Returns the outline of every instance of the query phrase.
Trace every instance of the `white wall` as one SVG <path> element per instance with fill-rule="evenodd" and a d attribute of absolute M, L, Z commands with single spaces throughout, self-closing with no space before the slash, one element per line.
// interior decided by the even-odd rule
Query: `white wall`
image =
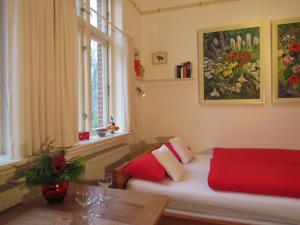
<path fill-rule="evenodd" d="M 138 49 L 142 48 L 141 47 L 141 31 L 142 21 L 142 17 L 137 11 L 131 3 L 127 0 L 123 0 L 123 28 L 124 32 L 128 34 L 132 37 L 134 38 L 134 47 L 136 47 Z"/>
<path fill-rule="evenodd" d="M 141 38 L 142 62 L 146 69 L 145 78 L 161 78 L 174 77 L 174 65 L 189 60 L 193 62 L 193 71 L 194 81 L 154 83 L 143 83 L 142 85 L 148 97 L 139 99 L 141 106 L 138 111 L 141 115 L 142 129 L 141 139 L 147 142 L 154 142 L 156 137 L 174 135 L 181 137 L 197 151 L 201 151 L 214 146 L 231 146 L 300 148 L 300 104 L 271 104 L 271 65 L 270 20 L 300 16 L 300 0 L 243 0 L 239 2 L 226 3 L 198 8 L 184 9 L 156 14 L 144 15 L 142 22 L 142 34 Z M 237 24 L 262 21 L 267 23 L 265 48 L 266 52 L 265 79 L 266 103 L 262 105 L 206 105 L 198 104 L 197 39 L 197 29 L 207 27 Z M 167 65 L 151 66 L 151 52 L 158 50 L 167 51 L 169 55 L 169 61 Z"/>
<path fill-rule="evenodd" d="M 127 0 L 122 0 L 123 6 L 123 24 L 122 28 L 124 32 L 128 34 L 135 39 L 133 43 L 134 47 L 140 50 L 141 50 L 141 35 L 142 17 L 137 11 L 133 5 Z M 136 113 L 134 113 L 136 116 L 136 123 L 137 127 L 135 135 L 135 142 L 138 143 L 141 139 L 142 124 L 141 117 L 141 112 L 140 110 L 142 102 L 140 101 L 140 97 L 136 96 L 134 100 L 136 104 Z M 136 82 L 133 87 L 138 86 Z M 137 145 L 137 148 L 139 148 L 139 145 Z M 135 74 L 132 75 L 135 76 Z"/>

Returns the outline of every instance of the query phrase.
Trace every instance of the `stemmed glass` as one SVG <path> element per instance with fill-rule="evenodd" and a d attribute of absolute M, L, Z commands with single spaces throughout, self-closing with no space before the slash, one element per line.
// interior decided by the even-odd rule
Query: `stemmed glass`
<path fill-rule="evenodd" d="M 89 214 L 88 210 L 88 206 L 92 203 L 93 199 L 91 194 L 90 193 L 79 190 L 77 190 L 75 194 L 76 201 L 82 208 L 83 206 L 84 212 L 80 214 L 80 219 L 84 221 L 89 221 L 93 219 L 91 215 Z"/>
<path fill-rule="evenodd" d="M 100 214 L 101 208 L 102 196 L 101 194 L 97 193 L 93 193 L 92 196 L 93 196 L 92 199 L 92 209 L 93 217 L 96 218 L 98 217 L 99 219 L 101 216 L 101 212 Z"/>
<path fill-rule="evenodd" d="M 107 201 L 112 200 L 112 196 L 108 194 L 108 188 L 112 185 L 113 181 L 113 178 L 111 174 L 106 174 L 105 176 L 100 178 L 98 182 L 98 183 L 103 189 L 102 201 Z"/>

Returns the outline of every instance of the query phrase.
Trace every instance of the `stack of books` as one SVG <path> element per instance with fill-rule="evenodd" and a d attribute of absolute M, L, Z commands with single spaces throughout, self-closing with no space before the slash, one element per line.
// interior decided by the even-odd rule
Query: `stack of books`
<path fill-rule="evenodd" d="M 176 78 L 182 79 L 183 78 L 191 78 L 192 72 L 192 63 L 189 61 L 183 63 L 182 64 L 176 65 Z"/>

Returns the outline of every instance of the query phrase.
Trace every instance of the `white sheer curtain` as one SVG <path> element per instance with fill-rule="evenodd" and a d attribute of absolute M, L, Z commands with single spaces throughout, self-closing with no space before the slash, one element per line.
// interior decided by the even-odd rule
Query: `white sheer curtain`
<path fill-rule="evenodd" d="M 12 158 L 20 158 L 37 154 L 41 142 L 48 138 L 56 138 L 56 145 L 73 145 L 77 140 L 77 122 L 76 61 L 76 17 L 75 2 L 71 0 L 3 0 L 2 2 L 6 15 L 3 29 L 5 30 L 4 45 L 5 68 L 3 69 L 4 115 L 6 119 L 4 126 L 5 134 L 3 134 L 4 148 L 10 153 Z"/>
<path fill-rule="evenodd" d="M 112 99 L 112 111 L 115 116 L 116 122 L 120 127 L 122 131 L 132 131 L 136 129 L 136 122 L 134 98 L 135 91 L 133 86 L 134 82 L 135 73 L 134 72 L 133 40 L 129 38 L 118 32 L 115 32 L 113 36 L 113 48 L 112 52 L 113 56 L 112 63 L 113 76 L 112 81 L 113 88 Z"/>
<path fill-rule="evenodd" d="M 55 131 L 56 143 L 65 146 L 73 144 L 78 141 L 78 103 L 77 66 L 76 49 L 77 51 L 77 26 L 76 5 L 75 0 L 55 0 L 55 75 L 55 118 L 56 122 Z"/>
<path fill-rule="evenodd" d="M 123 83 L 124 99 L 125 105 L 124 109 L 125 113 L 124 118 L 125 123 L 124 126 L 127 131 L 132 131 L 136 129 L 136 117 L 135 96 L 135 92 L 134 81 L 135 77 L 134 64 L 134 59 L 133 40 L 127 36 L 123 37 L 122 52 L 123 60 L 122 67 L 123 75 Z"/>

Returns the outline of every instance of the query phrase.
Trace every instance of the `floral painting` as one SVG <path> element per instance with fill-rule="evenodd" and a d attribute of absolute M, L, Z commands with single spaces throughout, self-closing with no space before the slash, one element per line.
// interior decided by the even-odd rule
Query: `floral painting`
<path fill-rule="evenodd" d="M 243 101 L 260 102 L 262 98 L 261 93 L 261 54 L 260 45 L 261 39 L 260 28 L 259 26 L 245 27 L 240 26 L 236 28 L 219 29 L 200 30 L 200 44 L 199 42 L 200 50 L 200 87 L 203 87 L 200 91 L 200 100 L 207 101 L 219 101 L 236 102 Z"/>
<path fill-rule="evenodd" d="M 275 100 L 300 100 L 300 19 L 296 20 L 290 20 L 284 21 L 277 23 L 273 23 L 273 32 L 274 38 L 273 47 L 275 52 L 275 56 L 273 58 L 273 62 L 275 67 L 273 72 L 275 77 L 274 84 L 275 88 Z"/>

